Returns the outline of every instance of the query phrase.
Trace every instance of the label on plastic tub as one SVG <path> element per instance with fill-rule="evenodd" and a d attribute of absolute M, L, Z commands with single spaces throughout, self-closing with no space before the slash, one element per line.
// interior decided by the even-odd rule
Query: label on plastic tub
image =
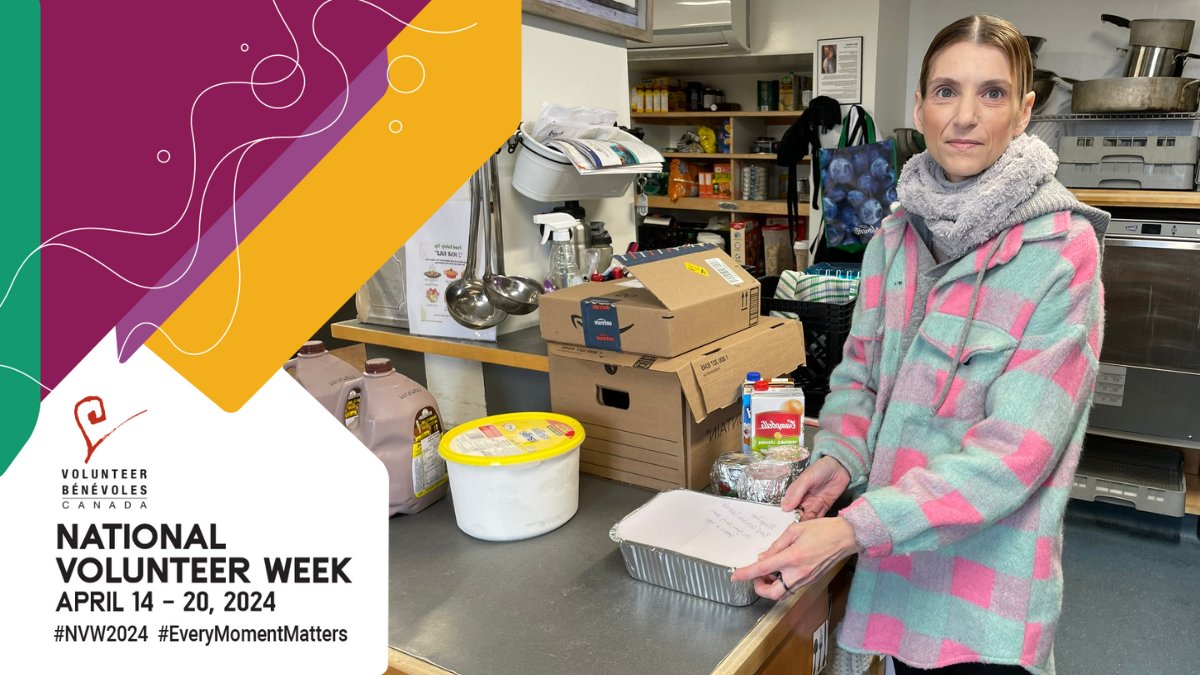
<path fill-rule="evenodd" d="M 569 452 L 579 447 L 584 437 L 583 427 L 575 420 L 566 416 L 547 413 L 518 413 L 483 418 L 459 426 L 446 435 L 441 444 L 441 453 L 446 460 L 460 464 L 481 465 L 509 464 L 538 461 Z"/>

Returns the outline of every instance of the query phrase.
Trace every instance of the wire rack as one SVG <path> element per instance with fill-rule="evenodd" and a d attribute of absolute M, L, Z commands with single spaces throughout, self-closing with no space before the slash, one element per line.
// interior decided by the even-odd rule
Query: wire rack
<path fill-rule="evenodd" d="M 1096 120 L 1200 120 L 1200 112 L 1187 112 L 1165 113 L 1159 112 L 1127 113 L 1096 113 L 1032 115 L 1030 119 L 1031 123 L 1035 122 L 1060 121 L 1064 122 L 1071 121 Z"/>

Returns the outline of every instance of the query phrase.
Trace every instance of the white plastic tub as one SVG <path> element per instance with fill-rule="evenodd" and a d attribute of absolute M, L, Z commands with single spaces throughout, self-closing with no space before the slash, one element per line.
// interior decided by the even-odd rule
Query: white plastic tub
<path fill-rule="evenodd" d="M 579 448 L 584 438 L 583 427 L 573 418 L 550 413 L 516 413 L 482 418 L 460 425 L 444 435 L 439 448 L 441 456 L 446 460 L 453 505 L 458 526 L 466 534 L 483 540 L 506 541 L 530 538 L 558 528 L 572 518 L 578 507 L 579 477 Z"/>

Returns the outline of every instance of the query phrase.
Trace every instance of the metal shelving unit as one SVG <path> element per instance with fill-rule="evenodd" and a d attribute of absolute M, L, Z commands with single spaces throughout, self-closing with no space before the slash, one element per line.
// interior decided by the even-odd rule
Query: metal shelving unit
<path fill-rule="evenodd" d="M 1032 115 L 1030 119 L 1030 123 L 1051 121 L 1060 122 L 1096 120 L 1200 120 L 1200 112 L 1178 113 L 1162 113 L 1147 112 L 1143 113 L 1096 113 Z"/>

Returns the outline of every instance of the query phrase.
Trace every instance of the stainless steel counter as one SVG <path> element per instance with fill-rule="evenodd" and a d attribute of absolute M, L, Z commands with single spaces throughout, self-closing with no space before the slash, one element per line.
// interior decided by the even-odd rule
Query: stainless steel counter
<path fill-rule="evenodd" d="M 710 673 L 774 605 L 765 599 L 746 607 L 731 607 L 637 581 L 628 576 L 618 548 L 607 536 L 612 525 L 656 494 L 652 491 L 582 474 L 579 512 L 560 529 L 526 541 L 499 543 L 473 539 L 456 528 L 450 496 L 416 516 L 396 516 L 390 523 L 389 647 L 462 675 L 620 672 L 625 673 Z"/>

